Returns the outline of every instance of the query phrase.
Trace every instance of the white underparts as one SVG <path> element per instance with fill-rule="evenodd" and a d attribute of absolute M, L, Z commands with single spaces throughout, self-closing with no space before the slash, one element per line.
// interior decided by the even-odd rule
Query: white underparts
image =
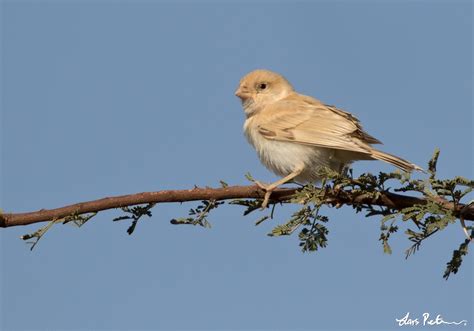
<path fill-rule="evenodd" d="M 335 158 L 335 150 L 324 148 L 309 146 L 291 142 L 276 141 L 265 138 L 258 132 L 258 128 L 251 125 L 251 118 L 245 122 L 244 131 L 249 142 L 256 150 L 261 162 L 270 170 L 279 176 L 284 177 L 291 173 L 300 166 L 304 167 L 303 172 L 295 178 L 296 182 L 304 183 L 309 182 L 316 182 L 320 179 L 318 175 L 318 170 L 322 167 L 328 167 L 336 171 L 340 171 L 345 164 Z"/>

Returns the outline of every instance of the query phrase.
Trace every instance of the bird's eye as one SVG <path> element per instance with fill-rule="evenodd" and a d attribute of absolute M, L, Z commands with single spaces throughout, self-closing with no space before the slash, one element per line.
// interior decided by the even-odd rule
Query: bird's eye
<path fill-rule="evenodd" d="M 258 89 L 261 90 L 265 90 L 267 88 L 267 84 L 265 83 L 262 83 L 258 84 Z"/>

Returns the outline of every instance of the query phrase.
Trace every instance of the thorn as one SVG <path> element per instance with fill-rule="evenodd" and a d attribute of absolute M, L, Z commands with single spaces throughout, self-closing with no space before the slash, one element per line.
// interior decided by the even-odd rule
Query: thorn
<path fill-rule="evenodd" d="M 462 228 L 464 233 L 469 241 L 472 241 L 473 239 L 470 235 L 467 229 L 464 218 L 464 214 L 469 207 L 473 204 L 474 204 L 474 200 L 471 200 L 469 203 L 464 206 L 460 212 L 460 216 L 459 217 L 461 225 Z"/>

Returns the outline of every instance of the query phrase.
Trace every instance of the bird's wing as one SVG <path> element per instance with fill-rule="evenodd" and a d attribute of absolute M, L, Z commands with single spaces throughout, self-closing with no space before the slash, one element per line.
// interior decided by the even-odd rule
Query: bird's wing
<path fill-rule="evenodd" d="M 364 132 L 359 122 L 354 116 L 335 107 L 322 104 L 318 100 L 302 95 L 293 95 L 264 108 L 264 111 L 266 120 L 259 121 L 258 126 L 259 131 L 266 139 L 292 142 L 302 144 L 344 150 L 366 154 L 371 154 L 372 147 L 368 144 L 381 143 L 377 139 Z"/>

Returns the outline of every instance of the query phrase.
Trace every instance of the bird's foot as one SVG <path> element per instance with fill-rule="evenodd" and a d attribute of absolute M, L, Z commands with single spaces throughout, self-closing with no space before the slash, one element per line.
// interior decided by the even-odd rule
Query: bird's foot
<path fill-rule="evenodd" d="M 274 186 L 270 184 L 266 184 L 256 180 L 253 182 L 260 188 L 265 191 L 264 199 L 262 203 L 261 208 L 262 210 L 266 209 L 269 203 L 269 200 L 272 193 L 275 188 Z"/>
<path fill-rule="evenodd" d="M 264 200 L 261 206 L 262 211 L 263 210 L 267 208 L 269 201 L 271 195 L 274 189 L 270 189 L 272 190 L 266 190 L 265 197 L 264 195 Z"/>
<path fill-rule="evenodd" d="M 257 180 L 252 181 L 260 188 L 261 188 L 261 189 L 266 191 L 269 185 L 270 184 L 266 184 Z"/>

